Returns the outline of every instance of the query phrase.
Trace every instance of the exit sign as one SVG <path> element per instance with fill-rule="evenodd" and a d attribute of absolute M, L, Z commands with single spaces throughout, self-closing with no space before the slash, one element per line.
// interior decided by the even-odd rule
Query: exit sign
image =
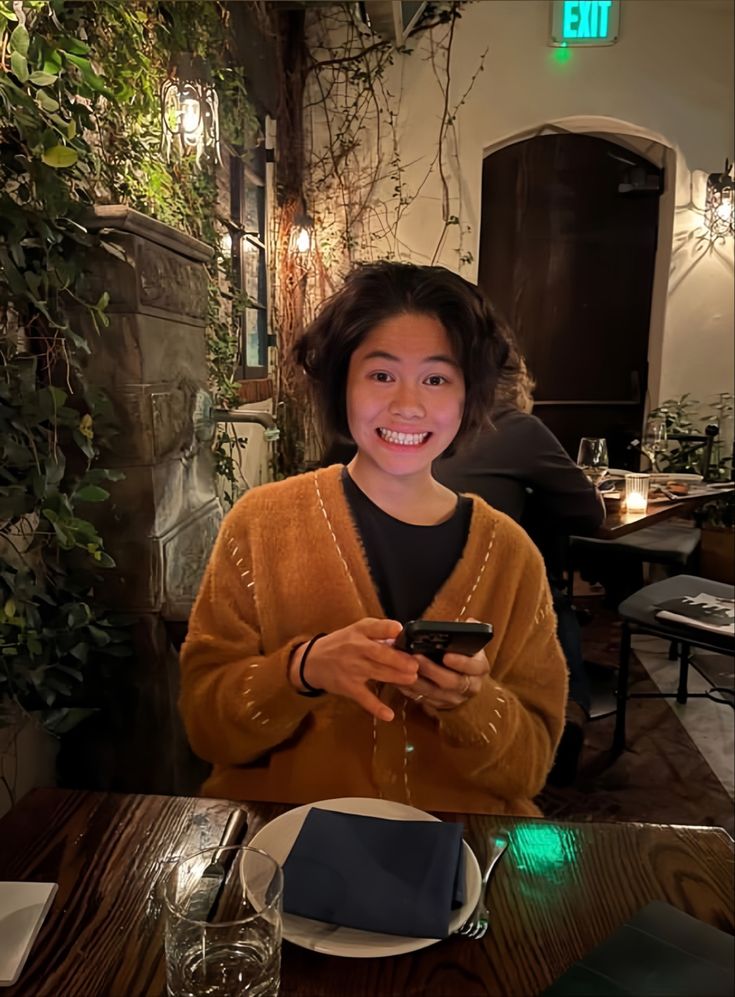
<path fill-rule="evenodd" d="M 620 16 L 620 0 L 552 0 L 552 21 L 551 44 L 555 46 L 597 46 L 614 44 L 618 37 Z"/>

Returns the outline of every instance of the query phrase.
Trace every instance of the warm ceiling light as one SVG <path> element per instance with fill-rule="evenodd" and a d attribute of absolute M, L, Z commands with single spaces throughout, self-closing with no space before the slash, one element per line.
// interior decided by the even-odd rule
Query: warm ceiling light
<path fill-rule="evenodd" d="M 722 237 L 735 234 L 735 182 L 731 175 L 732 165 L 726 160 L 724 173 L 719 174 L 713 173 L 708 176 L 705 210 L 705 222 L 713 237 Z"/>
<path fill-rule="evenodd" d="M 206 151 L 212 151 L 221 164 L 219 149 L 218 99 L 208 67 L 201 57 L 186 53 L 177 56 L 170 66 L 169 73 L 161 88 L 162 141 L 165 152 L 171 158 L 173 146 L 177 146 L 180 154 L 194 154 L 198 163 Z"/>

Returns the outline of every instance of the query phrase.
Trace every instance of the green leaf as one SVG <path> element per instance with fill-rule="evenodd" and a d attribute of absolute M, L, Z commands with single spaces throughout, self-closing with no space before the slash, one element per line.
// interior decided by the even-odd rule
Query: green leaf
<path fill-rule="evenodd" d="M 48 387 L 48 391 L 53 401 L 54 406 L 58 409 L 62 407 L 66 401 L 68 397 L 66 392 L 56 386 L 50 385 Z"/>
<path fill-rule="evenodd" d="M 26 56 L 29 48 L 30 38 L 28 31 L 23 25 L 19 24 L 12 32 L 10 38 L 10 43 L 13 50 L 23 56 Z"/>
<path fill-rule="evenodd" d="M 56 82 L 58 78 L 56 75 L 51 74 L 40 71 L 35 71 L 31 73 L 29 78 L 30 82 L 37 86 L 41 87 L 50 85 Z"/>
<path fill-rule="evenodd" d="M 60 40 L 60 47 L 68 52 L 76 53 L 78 55 L 86 55 L 90 50 L 88 45 L 79 39 L 74 37 L 65 35 Z"/>
<path fill-rule="evenodd" d="M 67 623 L 70 628 L 77 628 L 86 625 L 92 617 L 92 613 L 89 606 L 84 603 L 73 605 L 67 615 Z"/>
<path fill-rule="evenodd" d="M 68 61 L 79 69 L 82 75 L 84 82 L 90 87 L 108 97 L 113 97 L 112 92 L 107 88 L 106 81 L 95 72 L 89 59 L 83 58 L 77 55 L 72 54 L 67 51 L 65 55 Z"/>
<path fill-rule="evenodd" d="M 84 642 L 80 642 L 71 648 L 69 653 L 84 664 L 86 664 L 89 650 L 89 645 Z"/>
<path fill-rule="evenodd" d="M 47 484 L 51 486 L 55 486 L 59 484 L 63 478 L 65 470 L 65 459 L 62 453 L 58 451 L 56 460 L 50 457 L 45 461 L 45 471 Z"/>
<path fill-rule="evenodd" d="M 28 81 L 29 77 L 28 67 L 26 57 L 19 52 L 16 51 L 11 54 L 11 68 L 13 73 L 21 84 Z"/>
<path fill-rule="evenodd" d="M 90 624 L 87 629 L 94 640 L 97 646 L 107 646 L 112 642 L 111 638 L 107 632 L 96 625 Z"/>
<path fill-rule="evenodd" d="M 38 103 L 42 108 L 44 110 L 48 112 L 54 112 L 58 111 L 60 106 L 58 102 L 47 94 L 44 90 L 39 90 L 36 97 Z"/>
<path fill-rule="evenodd" d="M 97 709 L 76 707 L 74 708 L 61 708 L 45 711 L 42 718 L 43 727 L 51 734 L 58 737 L 66 733 L 86 718 L 98 712 Z"/>
<path fill-rule="evenodd" d="M 76 491 L 74 496 L 78 501 L 89 502 L 102 502 L 109 498 L 110 494 L 107 490 L 95 485 L 86 485 Z"/>
<path fill-rule="evenodd" d="M 56 169 L 65 168 L 74 165 L 78 159 L 78 155 L 77 151 L 65 146 L 57 145 L 46 150 L 43 154 L 42 159 L 45 164 Z"/>
<path fill-rule="evenodd" d="M 109 303 L 109 293 L 106 291 L 102 293 L 102 294 L 98 300 L 95 308 L 103 310 L 106 309 Z"/>

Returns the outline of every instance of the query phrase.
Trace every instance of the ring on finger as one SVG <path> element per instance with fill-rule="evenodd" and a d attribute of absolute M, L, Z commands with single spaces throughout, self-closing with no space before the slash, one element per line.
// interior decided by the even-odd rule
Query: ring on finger
<path fill-rule="evenodd" d="M 459 691 L 461 695 L 465 696 L 469 691 L 471 684 L 471 677 L 468 675 L 464 675 L 462 685 Z"/>
<path fill-rule="evenodd" d="M 413 697 L 414 702 L 418 703 L 419 702 L 423 700 L 425 698 L 423 694 L 419 694 Z"/>

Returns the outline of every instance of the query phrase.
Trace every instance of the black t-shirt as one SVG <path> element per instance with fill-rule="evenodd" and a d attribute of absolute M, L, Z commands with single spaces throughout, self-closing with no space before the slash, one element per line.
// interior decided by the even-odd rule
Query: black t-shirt
<path fill-rule="evenodd" d="M 405 523 L 385 513 L 356 485 L 345 468 L 341 475 L 348 504 L 364 547 L 370 571 L 386 616 L 402 623 L 421 617 L 453 570 L 463 551 L 468 535 L 472 511 L 472 500 L 465 496 L 458 496 L 457 507 L 449 519 L 437 525 L 427 526 Z"/>

